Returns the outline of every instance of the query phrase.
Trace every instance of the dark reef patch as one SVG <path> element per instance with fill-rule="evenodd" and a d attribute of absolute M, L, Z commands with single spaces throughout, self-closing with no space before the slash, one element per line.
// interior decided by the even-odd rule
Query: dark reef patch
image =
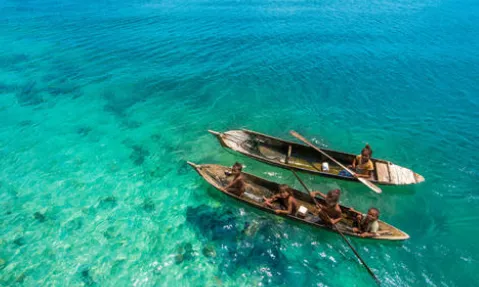
<path fill-rule="evenodd" d="M 77 133 L 82 136 L 87 136 L 92 130 L 92 128 L 90 127 L 81 127 L 77 128 Z"/>
<path fill-rule="evenodd" d="M 137 103 L 144 101 L 146 99 L 140 93 L 128 87 L 126 91 L 116 92 L 109 90 L 105 91 L 102 96 L 106 102 L 104 109 L 105 111 L 110 112 L 116 116 L 121 118 L 125 118 L 127 116 L 127 112 L 131 107 Z"/>
<path fill-rule="evenodd" d="M 150 212 L 154 211 L 156 207 L 155 204 L 151 198 L 145 198 L 142 204 L 142 207 L 144 211 Z"/>
<path fill-rule="evenodd" d="M 46 216 L 40 212 L 35 212 L 33 216 L 37 221 L 41 223 L 45 222 L 46 218 Z"/>
<path fill-rule="evenodd" d="M 36 87 L 36 82 L 34 81 L 30 81 L 17 88 L 16 97 L 16 98 L 18 102 L 21 106 L 38 105 L 44 103 L 45 101 L 41 95 Z"/>
<path fill-rule="evenodd" d="M 26 244 L 26 242 L 24 238 L 25 237 L 20 237 L 16 238 L 13 242 L 14 244 L 18 246 L 22 246 Z"/>
<path fill-rule="evenodd" d="M 130 158 L 134 164 L 138 166 L 142 165 L 145 160 L 146 157 L 150 155 L 149 151 L 144 148 L 141 146 L 137 145 L 133 145 L 131 155 L 130 153 Z"/>
<path fill-rule="evenodd" d="M 82 217 L 78 217 L 69 221 L 65 224 L 65 228 L 67 232 L 72 232 L 78 230 L 82 228 L 84 224 L 84 220 Z"/>
<path fill-rule="evenodd" d="M 33 125 L 33 121 L 31 120 L 23 120 L 25 121 L 21 121 L 18 125 L 21 127 L 25 127 Z"/>
<path fill-rule="evenodd" d="M 283 275 L 287 273 L 288 263 L 281 250 L 281 237 L 274 232 L 275 228 L 275 223 L 267 218 L 263 218 L 249 224 L 241 224 L 241 219 L 227 208 L 213 208 L 206 205 L 202 205 L 197 207 L 188 207 L 186 214 L 187 223 L 202 237 L 203 246 L 202 254 L 220 265 L 221 274 L 231 276 L 239 270 L 253 272 L 258 272 L 258 268 L 268 268 L 273 275 L 270 279 L 268 276 L 264 276 L 263 284 L 280 285 L 284 283 L 286 279 Z"/>
<path fill-rule="evenodd" d="M 109 209 L 113 208 L 117 206 L 117 199 L 113 196 L 110 196 L 100 199 L 99 203 L 99 207 L 102 209 Z"/>
<path fill-rule="evenodd" d="M 90 274 L 90 269 L 85 267 L 84 267 L 80 270 L 79 274 L 82 282 L 87 286 L 96 286 L 96 282 L 93 279 Z"/>

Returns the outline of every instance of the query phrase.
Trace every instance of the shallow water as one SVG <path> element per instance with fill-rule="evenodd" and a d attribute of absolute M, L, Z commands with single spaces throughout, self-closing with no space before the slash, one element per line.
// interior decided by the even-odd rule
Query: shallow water
<path fill-rule="evenodd" d="M 374 282 L 338 235 L 272 217 L 227 198 L 206 184 L 185 162 L 232 164 L 236 159 L 247 165 L 245 171 L 301 188 L 291 174 L 220 148 L 207 129 L 223 131 L 242 127 L 289 139 L 288 130 L 295 129 L 325 147 L 357 153 L 367 141 L 373 146 L 375 157 L 385 158 L 425 175 L 426 182 L 417 186 L 385 187 L 382 195 L 375 195 L 359 184 L 302 176 L 312 187 L 324 190 L 338 187 L 343 190 L 343 203 L 365 211 L 371 204 L 381 209 L 381 218 L 407 232 L 412 238 L 406 242 L 381 244 L 357 239 L 351 241 L 385 286 L 475 286 L 479 282 L 476 207 L 479 202 L 477 159 L 479 52 L 478 5 L 476 1 L 339 1 L 132 1 L 119 3 L 107 1 L 5 1 L 1 1 L 0 42 L 0 231 L 0 285 L 10 286 L 372 286 Z"/>

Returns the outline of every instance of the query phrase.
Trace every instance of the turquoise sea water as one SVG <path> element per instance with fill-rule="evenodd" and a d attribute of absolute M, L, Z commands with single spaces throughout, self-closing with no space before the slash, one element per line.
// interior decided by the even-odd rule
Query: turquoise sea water
<path fill-rule="evenodd" d="M 187 166 L 186 162 L 231 164 L 238 159 L 247 166 L 245 171 L 301 188 L 290 173 L 251 160 L 220 148 L 207 129 L 223 131 L 243 127 L 289 139 L 288 130 L 294 129 L 332 149 L 358 152 L 367 141 L 373 146 L 375 156 L 411 168 L 425 176 L 426 182 L 417 186 L 383 187 L 383 195 L 375 195 L 360 184 L 303 176 L 310 186 L 324 190 L 339 186 L 343 191 L 342 202 L 364 211 L 373 204 L 382 210 L 381 218 L 411 235 L 407 242 L 382 244 L 356 239 L 351 241 L 385 286 L 477 286 L 479 281 L 478 206 L 479 58 L 479 3 L 475 1 L 328 1 L 198 1 L 69 1 L 0 1 L 0 286 L 374 286 L 371 278 L 338 235 L 274 218 L 220 195 Z"/>

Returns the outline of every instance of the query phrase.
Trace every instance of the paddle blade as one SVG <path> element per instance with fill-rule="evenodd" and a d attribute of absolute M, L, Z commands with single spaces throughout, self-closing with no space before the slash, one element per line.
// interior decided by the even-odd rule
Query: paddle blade
<path fill-rule="evenodd" d="M 359 177 L 356 178 L 362 183 L 369 187 L 370 189 L 379 194 L 383 192 L 382 191 L 380 188 L 369 181 L 363 178 Z"/>
<path fill-rule="evenodd" d="M 306 141 L 307 143 L 307 140 L 302 136 L 295 131 L 293 129 L 292 131 L 291 129 L 290 134 L 293 136 L 302 141 Z"/>

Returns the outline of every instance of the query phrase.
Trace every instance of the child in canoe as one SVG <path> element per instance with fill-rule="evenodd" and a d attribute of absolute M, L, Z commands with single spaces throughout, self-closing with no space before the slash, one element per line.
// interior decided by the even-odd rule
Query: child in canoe
<path fill-rule="evenodd" d="M 242 169 L 242 165 L 237 162 L 232 166 L 231 173 L 226 173 L 226 175 L 233 175 L 234 177 L 233 179 L 225 188 L 226 191 L 240 197 L 245 191 L 245 185 L 243 177 L 241 173 Z"/>
<path fill-rule="evenodd" d="M 319 191 L 313 191 L 309 194 L 314 198 L 318 195 L 324 199 L 325 204 L 318 204 L 317 207 L 319 212 L 318 214 L 321 220 L 325 222 L 329 222 L 333 225 L 341 221 L 342 217 L 342 212 L 339 205 L 340 192 L 339 188 L 334 190 L 330 190 L 326 195 Z"/>
<path fill-rule="evenodd" d="M 367 144 L 362 150 L 360 155 L 356 156 L 356 157 L 353 161 L 352 166 L 351 166 L 354 171 L 356 171 L 357 176 L 366 178 L 370 178 L 374 169 L 374 165 L 370 159 L 372 155 L 372 151 L 369 145 Z"/>
<path fill-rule="evenodd" d="M 374 170 L 374 166 L 371 160 L 372 154 L 372 150 L 368 143 L 362 150 L 361 154 L 356 156 L 350 166 L 347 167 L 354 171 L 358 177 L 367 178 L 371 178 Z M 349 172 L 345 170 L 341 170 L 338 174 L 342 176 L 353 177 Z"/>
<path fill-rule="evenodd" d="M 361 214 L 357 215 L 356 220 L 354 224 L 353 232 L 357 233 L 361 237 L 365 238 L 366 237 L 374 237 L 379 235 L 378 231 L 379 229 L 379 224 L 378 220 L 379 216 L 379 211 L 376 207 L 371 207 L 366 214 Z"/>
<path fill-rule="evenodd" d="M 279 192 L 275 195 L 270 198 L 263 197 L 264 201 L 264 205 L 270 208 L 274 209 L 276 214 L 282 214 L 295 215 L 298 209 L 298 205 L 296 199 L 294 198 L 292 189 L 288 185 L 282 184 L 279 187 Z M 275 208 L 273 204 L 275 202 L 279 202 L 281 206 L 286 209 L 281 209 Z"/>

